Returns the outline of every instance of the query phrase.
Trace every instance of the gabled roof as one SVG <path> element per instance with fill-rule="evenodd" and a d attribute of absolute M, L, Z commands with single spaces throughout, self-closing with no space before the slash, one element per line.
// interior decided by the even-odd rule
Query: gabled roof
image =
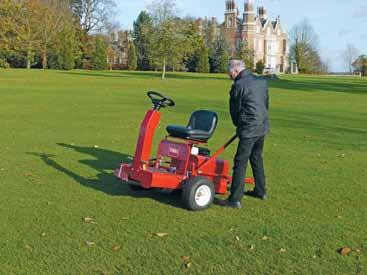
<path fill-rule="evenodd" d="M 262 27 L 266 27 L 264 26 L 266 25 L 268 20 L 266 19 L 260 19 L 259 17 L 259 19 L 261 23 Z"/>

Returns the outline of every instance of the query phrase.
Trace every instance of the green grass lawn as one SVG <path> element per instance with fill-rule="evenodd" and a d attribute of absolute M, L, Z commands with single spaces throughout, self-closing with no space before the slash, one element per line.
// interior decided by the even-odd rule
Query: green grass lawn
<path fill-rule="evenodd" d="M 367 80 L 357 78 L 286 76 L 270 83 L 272 132 L 266 141 L 265 156 L 268 184 L 269 200 L 265 202 L 245 197 L 242 210 L 225 209 L 215 206 L 203 212 L 190 212 L 181 208 L 180 197 L 156 191 L 134 192 L 114 177 L 111 172 L 123 161 L 129 161 L 129 156 L 133 155 L 140 122 L 151 103 L 145 94 L 149 89 L 161 91 L 175 99 L 178 107 L 163 110 L 161 126 L 155 136 L 155 146 L 164 135 L 166 124 L 185 124 L 191 112 L 197 109 L 209 109 L 218 112 L 220 119 L 218 128 L 208 146 L 213 149 L 224 143 L 234 132 L 228 112 L 228 93 L 231 83 L 225 75 L 168 74 L 168 80 L 162 81 L 156 73 L 0 70 L 0 153 L 0 274 L 349 274 L 367 274 Z M 232 161 L 236 146 L 232 145 L 221 157 Z M 349 256 L 342 256 L 336 251 L 344 246 L 353 249 Z M 155 233 L 169 233 L 162 238 Z M 85 216 L 93 219 L 84 221 Z"/>

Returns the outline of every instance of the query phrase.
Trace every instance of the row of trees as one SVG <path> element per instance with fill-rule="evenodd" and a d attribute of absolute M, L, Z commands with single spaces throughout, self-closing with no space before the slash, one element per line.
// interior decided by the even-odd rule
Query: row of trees
<path fill-rule="evenodd" d="M 355 73 L 360 74 L 362 76 L 367 76 L 367 55 L 360 55 L 352 64 L 352 68 L 353 68 Z"/>
<path fill-rule="evenodd" d="M 293 27 L 290 33 L 291 43 L 291 58 L 297 62 L 299 73 L 312 73 L 316 74 L 321 73 L 326 73 L 329 71 L 328 64 L 328 60 L 322 60 L 319 48 L 319 38 L 309 21 L 305 19 L 301 22 Z M 341 54 L 341 58 L 349 74 L 357 73 L 365 76 L 367 69 L 367 55 L 361 55 L 358 49 L 352 44 L 347 44 L 345 49 Z"/>
<path fill-rule="evenodd" d="M 114 68 L 107 61 L 115 59 L 115 54 L 110 46 L 114 43 L 114 34 L 119 30 L 111 21 L 115 5 L 112 0 L 1 0 L 0 5 L 0 67 L 15 67 L 63 69 L 67 70 L 75 68 L 94 69 Z M 155 0 L 148 8 L 147 12 L 143 11 L 134 23 L 134 27 L 131 33 L 132 41 L 128 47 L 128 62 L 130 70 L 163 70 L 163 79 L 167 70 L 183 70 L 206 73 L 210 72 L 217 73 L 226 71 L 229 58 L 229 46 L 225 40 L 214 35 L 212 26 L 209 21 L 204 23 L 203 34 L 199 34 L 194 18 L 179 18 L 175 0 Z M 238 58 L 244 59 L 249 64 L 254 63 L 251 59 L 252 53 L 241 44 Z"/>
<path fill-rule="evenodd" d="M 203 35 L 199 34 L 194 19 L 190 18 L 178 18 L 175 11 L 175 6 L 173 1 L 156 1 L 150 8 L 150 12 L 141 12 L 134 24 L 132 35 L 137 55 L 137 68 L 140 70 L 162 70 L 162 77 L 164 78 L 166 70 L 185 70 L 205 73 L 214 72 L 225 72 L 229 58 L 229 47 L 224 39 L 214 39 L 210 41 L 206 39 L 208 34 L 204 31 Z"/>
<path fill-rule="evenodd" d="M 68 70 L 73 68 L 98 69 L 114 68 L 113 63 L 116 58 L 116 54 L 112 45 L 116 45 L 115 33 L 119 30 L 112 21 L 115 4 L 113 0 L 0 0 L 0 67 L 36 67 Z M 182 70 L 194 72 L 211 73 L 225 72 L 230 58 L 230 47 L 223 37 L 216 34 L 216 23 L 209 20 L 204 20 L 199 31 L 194 18 L 179 18 L 175 0 L 154 0 L 147 10 L 140 13 L 134 24 L 130 41 L 124 50 L 128 53 L 128 69 L 133 70 L 160 70 L 164 79 L 166 70 Z M 327 61 L 321 59 L 318 42 L 318 36 L 309 21 L 304 20 L 292 28 L 290 33 L 291 47 L 291 60 L 297 62 L 299 73 L 324 73 L 328 71 Z M 345 61 L 349 68 L 350 72 L 355 71 L 364 72 L 364 56 L 358 57 L 357 50 L 349 44 L 344 54 Z M 253 53 L 243 42 L 238 45 L 236 58 L 244 60 L 248 68 L 252 68 L 261 74 L 264 69 L 264 63 L 260 60 L 254 69 Z M 120 50 L 123 46 L 117 45 Z"/>
<path fill-rule="evenodd" d="M 25 67 L 37 67 L 69 70 L 75 68 L 91 67 L 98 69 L 106 69 L 106 57 L 107 41 L 102 33 L 109 28 L 110 24 L 109 18 L 115 2 L 109 0 L 0 0 L 0 66 Z"/>
<path fill-rule="evenodd" d="M 344 63 L 348 70 L 351 75 L 353 73 L 360 74 L 363 76 L 367 76 L 367 55 L 360 55 L 360 51 L 352 44 L 347 44 L 346 49 L 343 51 L 342 56 Z"/>

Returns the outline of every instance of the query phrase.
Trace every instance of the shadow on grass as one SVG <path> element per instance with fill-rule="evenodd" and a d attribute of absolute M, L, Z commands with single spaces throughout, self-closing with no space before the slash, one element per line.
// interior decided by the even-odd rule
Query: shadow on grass
<path fill-rule="evenodd" d="M 331 92 L 335 93 L 336 92 L 352 94 L 362 94 L 367 95 L 367 82 L 363 83 L 359 82 L 355 83 L 349 82 L 341 82 L 339 79 L 332 78 L 328 79 L 323 79 L 301 80 L 297 79 L 291 80 L 282 79 L 278 81 L 269 81 L 270 87 L 275 88 L 281 89 L 298 91 L 299 90 L 303 91 L 318 92 Z"/>
<path fill-rule="evenodd" d="M 118 71 L 107 71 L 103 72 L 101 71 L 97 72 L 89 71 L 81 72 L 83 71 L 72 71 L 70 72 L 61 72 L 59 73 L 70 75 L 84 76 L 95 77 L 120 78 L 152 78 L 161 79 L 161 72 L 140 72 Z M 172 79 L 193 80 L 197 79 L 210 80 L 227 80 L 228 78 L 227 76 L 220 74 L 213 74 L 211 75 L 207 74 L 191 73 L 183 73 L 167 72 L 166 77 L 168 79 Z"/>
<path fill-rule="evenodd" d="M 157 201 L 161 203 L 180 208 L 182 207 L 181 202 L 181 198 L 176 194 L 169 194 L 160 190 L 136 190 L 132 189 L 111 173 L 105 170 L 112 170 L 119 167 L 120 163 L 130 163 L 132 158 L 128 155 L 104 149 L 92 147 L 84 147 L 60 143 L 56 144 L 65 148 L 75 150 L 76 152 L 88 155 L 92 157 L 91 159 L 81 160 L 78 162 L 90 167 L 97 171 L 96 178 L 92 179 L 78 174 L 68 168 L 63 166 L 53 159 L 54 156 L 45 154 L 29 153 L 30 154 L 39 157 L 45 164 L 66 175 L 82 185 L 113 196 L 125 196 L 137 198 L 149 198 Z"/>

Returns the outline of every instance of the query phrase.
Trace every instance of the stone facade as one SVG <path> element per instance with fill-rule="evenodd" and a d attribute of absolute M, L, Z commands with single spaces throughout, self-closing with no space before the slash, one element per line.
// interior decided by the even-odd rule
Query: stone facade
<path fill-rule="evenodd" d="M 116 33 L 112 33 L 109 40 L 109 46 L 107 52 L 107 62 L 110 69 L 114 69 L 119 70 L 128 68 L 128 58 L 129 44 L 131 39 L 128 31 L 120 31 Z"/>

